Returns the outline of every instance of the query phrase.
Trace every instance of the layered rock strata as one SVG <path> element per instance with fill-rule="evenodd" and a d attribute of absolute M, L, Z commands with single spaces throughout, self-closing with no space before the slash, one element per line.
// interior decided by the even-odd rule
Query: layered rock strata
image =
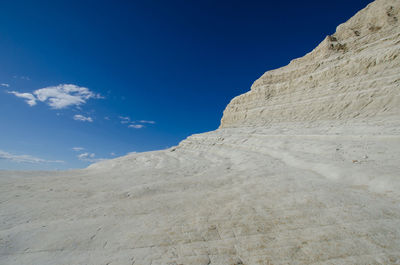
<path fill-rule="evenodd" d="M 265 73 L 252 87 L 251 91 L 232 100 L 226 109 L 219 130 L 190 136 L 175 147 L 160 151 L 135 154 L 97 163 L 84 170 L 60 172 L 16 172 L 0 171 L 0 264 L 11 265 L 29 264 L 142 265 L 253 265 L 304 264 L 400 264 L 400 105 L 399 16 L 400 0 L 377 0 L 338 28 L 336 33 L 326 38 L 314 51 L 282 68 Z"/>
<path fill-rule="evenodd" d="M 373 2 L 346 22 L 337 27 L 336 33 L 326 37 L 318 47 L 304 57 L 294 60 L 287 66 L 267 72 L 254 82 L 250 91 L 233 99 L 225 109 L 220 127 L 258 126 L 283 121 L 305 121 L 362 118 L 386 115 L 400 115 L 400 27 L 399 0 L 384 0 Z"/>

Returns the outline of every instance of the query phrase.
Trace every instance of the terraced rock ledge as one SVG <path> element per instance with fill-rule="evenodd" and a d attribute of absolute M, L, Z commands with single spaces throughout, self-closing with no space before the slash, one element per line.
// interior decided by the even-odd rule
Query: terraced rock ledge
<path fill-rule="evenodd" d="M 336 264 L 400 264 L 400 0 L 376 0 L 339 27 L 336 33 L 328 37 L 312 52 L 282 68 L 267 72 L 254 83 L 250 91 L 233 99 L 224 112 L 220 128 L 214 131 L 190 136 L 175 147 L 161 151 L 133 154 L 91 165 L 87 169 L 61 172 L 22 172 L 0 171 L 0 264 L 92 264 L 181 265 Z"/>

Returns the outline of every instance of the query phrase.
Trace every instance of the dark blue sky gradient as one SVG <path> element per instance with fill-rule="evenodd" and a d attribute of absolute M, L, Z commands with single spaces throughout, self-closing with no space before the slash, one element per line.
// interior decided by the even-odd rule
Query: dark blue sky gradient
<path fill-rule="evenodd" d="M 0 86 L 0 150 L 15 154 L 26 154 L 50 160 L 64 160 L 63 164 L 26 164 L 0 159 L 0 169 L 48 169 L 85 167 L 89 162 L 80 161 L 70 148 L 80 145 L 100 158 L 109 158 L 112 151 L 121 156 L 131 151 L 139 152 L 160 149 L 174 145 L 189 135 L 216 129 L 225 107 L 233 97 L 249 90 L 252 83 L 266 71 L 286 65 L 293 59 L 302 56 L 317 46 L 326 35 L 334 33 L 337 25 L 344 22 L 372 1 L 364 0 L 337 0 L 333 1 L 0 1 L 0 83 L 10 84 L 8 88 Z M 91 99 L 79 109 L 73 107 L 56 111 L 43 103 L 32 107 L 6 91 L 31 92 L 36 89 L 59 84 L 74 84 L 85 87 L 104 96 L 104 99 Z M 136 120 L 152 120 L 157 123 L 141 129 L 128 128 L 120 123 L 118 116 L 128 116 Z M 81 112 L 94 118 L 92 123 L 75 121 L 70 117 Z"/>

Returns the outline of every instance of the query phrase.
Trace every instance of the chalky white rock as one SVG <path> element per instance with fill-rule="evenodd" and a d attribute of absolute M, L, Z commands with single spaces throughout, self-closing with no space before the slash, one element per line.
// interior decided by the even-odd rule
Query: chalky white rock
<path fill-rule="evenodd" d="M 339 27 L 336 33 L 326 38 L 315 50 L 284 67 L 266 73 L 254 83 L 250 91 L 233 99 L 224 112 L 220 128 L 215 131 L 190 136 L 175 147 L 160 151 L 134 154 L 93 164 L 86 169 L 61 172 L 0 172 L 0 264 L 113 264 L 160 265 L 175 264 L 222 265 L 237 264 L 400 264 L 400 0 L 376 0 Z"/>

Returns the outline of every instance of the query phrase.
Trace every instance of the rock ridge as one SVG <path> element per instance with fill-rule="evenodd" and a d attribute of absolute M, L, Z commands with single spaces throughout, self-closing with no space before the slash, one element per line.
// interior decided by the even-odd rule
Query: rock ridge
<path fill-rule="evenodd" d="M 360 118 L 379 116 L 391 116 L 400 114 L 400 81 L 399 77 L 400 67 L 400 28 L 399 19 L 400 1 L 394 0 L 377 0 L 360 11 L 346 22 L 338 26 L 334 34 L 326 37 L 313 51 L 300 58 L 291 61 L 289 65 L 267 72 L 254 82 L 250 91 L 234 98 L 227 106 L 222 117 L 220 127 L 261 126 L 276 122 L 330 120 Z"/>

